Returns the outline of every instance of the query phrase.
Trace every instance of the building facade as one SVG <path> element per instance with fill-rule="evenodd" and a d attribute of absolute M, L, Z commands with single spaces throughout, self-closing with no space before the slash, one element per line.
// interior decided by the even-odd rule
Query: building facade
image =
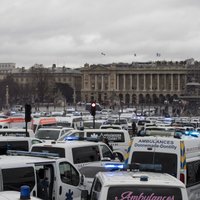
<path fill-rule="evenodd" d="M 109 105 L 118 104 L 122 103 L 127 105 L 142 104 L 155 104 L 167 102 L 171 103 L 180 96 L 184 95 L 185 87 L 187 82 L 188 72 L 188 62 L 149 62 L 147 63 L 130 63 L 132 64 L 123 63 L 103 65 L 90 65 L 86 64 L 81 70 L 82 78 L 82 91 L 81 89 L 82 100 L 89 102 L 92 100 Z"/>
<path fill-rule="evenodd" d="M 9 76 L 20 86 L 20 91 L 17 91 L 19 95 L 15 97 L 16 102 L 32 102 L 32 103 L 36 102 L 40 103 L 47 102 L 51 99 L 54 99 L 57 103 L 58 101 L 62 102 L 66 101 L 66 100 L 59 90 L 56 90 L 56 85 L 58 84 L 62 85 L 62 87 L 71 88 L 70 90 L 73 90 L 72 98 L 71 98 L 70 102 L 77 102 L 81 100 L 81 75 L 79 70 L 68 68 L 64 66 L 62 67 L 57 67 L 54 65 L 48 68 L 42 65 L 36 64 L 28 69 L 24 67 L 18 68 L 13 69 L 10 73 L 1 72 L 0 75 L 1 80 L 2 80 Z"/>
<path fill-rule="evenodd" d="M 13 69 L 15 69 L 16 64 L 14 63 L 0 63 L 0 73 L 11 73 Z"/>

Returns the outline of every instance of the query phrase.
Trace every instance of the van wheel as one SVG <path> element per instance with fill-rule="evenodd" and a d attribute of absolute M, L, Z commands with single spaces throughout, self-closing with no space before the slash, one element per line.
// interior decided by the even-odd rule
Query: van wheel
<path fill-rule="evenodd" d="M 117 158 L 121 161 L 119 162 L 123 162 L 124 160 L 124 158 L 122 154 L 118 153 L 115 154 L 117 154 Z"/>

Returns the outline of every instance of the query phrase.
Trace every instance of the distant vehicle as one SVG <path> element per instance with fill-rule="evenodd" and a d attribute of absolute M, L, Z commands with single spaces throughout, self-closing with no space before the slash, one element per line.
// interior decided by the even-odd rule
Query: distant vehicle
<path fill-rule="evenodd" d="M 8 136 L 23 137 L 35 137 L 33 130 L 29 129 L 28 128 L 27 133 L 25 129 L 19 128 L 3 128 L 1 129 L 0 130 L 0 136 Z"/>
<path fill-rule="evenodd" d="M 26 124 L 25 122 L 25 118 L 24 114 L 20 114 L 19 116 L 10 116 L 7 118 L 0 118 L 0 128 L 25 128 Z M 27 124 L 28 128 L 31 128 L 32 123 L 32 119 L 30 123 L 29 121 Z"/>
<path fill-rule="evenodd" d="M 7 150 L 15 150 L 26 151 L 30 151 L 31 147 L 33 144 L 37 144 L 42 143 L 42 141 L 38 139 L 29 137 L 22 137 L 6 136 L 0 136 L 0 155 L 5 155 L 7 154 Z"/>
<path fill-rule="evenodd" d="M 36 133 L 38 129 L 48 126 L 48 127 L 53 126 L 59 126 L 71 128 L 75 128 L 76 129 L 82 127 L 82 117 L 80 116 L 65 116 L 63 117 L 46 117 L 34 118 L 33 121 L 33 131 Z"/>
<path fill-rule="evenodd" d="M 114 112 L 113 111 L 112 109 L 102 109 L 101 112 L 101 114 L 106 115 L 110 115 Z"/>
<path fill-rule="evenodd" d="M 85 120 L 84 119 L 83 124 L 84 129 L 92 129 L 93 127 L 93 122 L 94 124 L 93 120 Z M 95 120 L 95 129 L 101 128 L 99 127 L 106 121 L 104 120 Z"/>
<path fill-rule="evenodd" d="M 16 111 L 22 111 L 23 109 L 23 105 L 16 105 L 12 107 L 11 110 Z"/>
<path fill-rule="evenodd" d="M 45 127 L 38 129 L 36 133 L 35 132 L 35 137 L 46 142 L 56 141 L 59 138 L 63 135 L 67 133 L 69 131 L 74 129 L 72 128 L 67 128 L 59 126 L 52 126 L 48 127 Z"/>
<path fill-rule="evenodd" d="M 98 128 L 103 129 L 111 129 L 124 130 L 125 129 L 126 130 L 123 126 L 119 125 L 111 124 L 104 124 L 102 125 Z"/>

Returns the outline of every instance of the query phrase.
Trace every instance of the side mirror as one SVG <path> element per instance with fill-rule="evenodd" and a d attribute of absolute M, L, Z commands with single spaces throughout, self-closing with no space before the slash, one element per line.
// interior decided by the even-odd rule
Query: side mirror
<path fill-rule="evenodd" d="M 80 185 L 84 185 L 84 178 L 85 178 L 83 174 L 81 174 L 80 179 Z"/>

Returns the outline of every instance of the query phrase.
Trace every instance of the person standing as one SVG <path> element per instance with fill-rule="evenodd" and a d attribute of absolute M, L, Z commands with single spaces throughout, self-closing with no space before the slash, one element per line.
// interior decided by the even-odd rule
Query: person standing
<path fill-rule="evenodd" d="M 137 126 L 135 121 L 133 121 L 132 124 L 132 136 L 136 136 L 137 134 Z"/>

